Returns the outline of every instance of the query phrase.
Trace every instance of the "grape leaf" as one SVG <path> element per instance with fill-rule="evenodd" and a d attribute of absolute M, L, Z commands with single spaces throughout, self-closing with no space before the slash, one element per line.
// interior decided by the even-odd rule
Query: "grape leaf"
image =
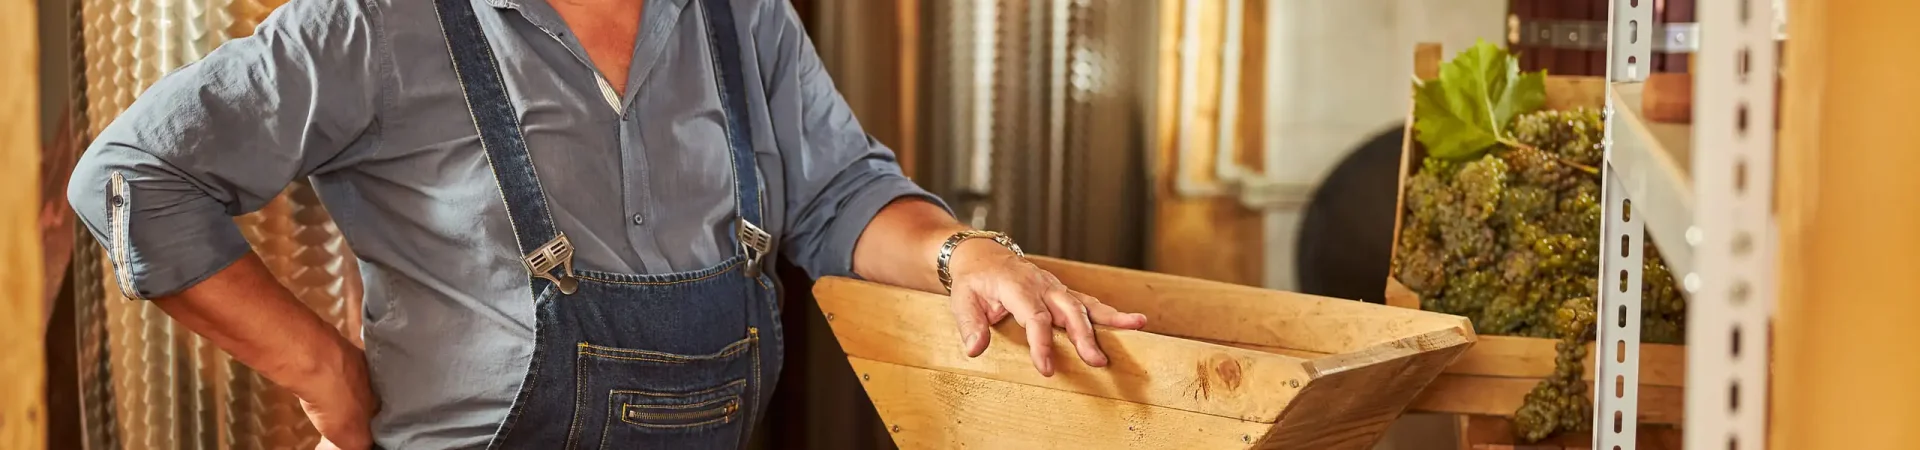
<path fill-rule="evenodd" d="M 1515 116 L 1534 111 L 1542 107 L 1545 101 L 1544 72 L 1521 73 L 1518 60 L 1493 44 L 1482 41 L 1441 66 L 1439 78 L 1415 85 L 1415 119 L 1416 137 L 1433 157 L 1451 160 L 1467 160 L 1478 156 L 1501 141 L 1510 139 L 1508 125 Z"/>

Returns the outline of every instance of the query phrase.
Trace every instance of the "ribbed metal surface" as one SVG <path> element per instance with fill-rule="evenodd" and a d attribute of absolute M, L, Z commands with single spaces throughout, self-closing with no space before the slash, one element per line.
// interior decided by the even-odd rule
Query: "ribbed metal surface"
<path fill-rule="evenodd" d="M 1144 197 L 1147 87 L 1154 42 L 1150 32 L 1156 3 L 1115 0 L 993 0 L 984 2 L 931 2 L 929 66 L 933 174 L 931 187 L 953 201 L 957 212 L 972 225 L 1008 231 L 1032 252 L 1119 265 L 1139 265 Z"/>
<path fill-rule="evenodd" d="M 82 361 L 108 361 L 95 375 L 111 380 L 111 399 L 113 414 L 93 426 L 114 430 L 127 449 L 307 449 L 317 444 L 318 436 L 308 424 L 296 398 L 236 362 L 189 331 L 179 327 L 150 303 L 122 299 L 96 250 L 88 256 L 90 298 L 97 298 L 105 353 Z M 248 35 L 282 0 L 80 0 L 85 60 L 88 134 L 98 133 L 133 101 L 140 92 L 169 71 L 201 57 L 227 39 Z M 358 272 L 339 232 L 305 180 L 298 180 L 263 210 L 235 219 L 280 282 L 344 333 L 358 334 Z M 96 441 L 103 448 L 119 447 L 111 434 L 103 432 Z"/>
<path fill-rule="evenodd" d="M 217 427 L 212 386 L 217 386 L 202 369 L 222 366 L 202 361 L 210 352 L 201 351 L 201 339 L 176 327 L 160 310 L 145 302 L 129 302 L 111 293 L 105 303 L 109 314 L 110 352 L 121 438 L 130 448 L 161 449 L 217 448 L 218 443 L 209 441 L 209 427 Z M 231 19 L 225 12 L 227 1 L 82 0 L 90 134 L 96 134 L 134 100 L 138 93 L 165 73 L 203 55 L 222 40 Z"/>
<path fill-rule="evenodd" d="M 101 249 L 84 230 L 78 230 L 71 269 L 77 335 L 76 346 L 78 354 L 77 382 L 80 392 L 81 425 L 84 450 L 120 449 L 117 429 L 117 416 L 113 414 L 114 402 L 107 326 L 108 314 L 104 304 L 105 296 L 101 255 Z"/>

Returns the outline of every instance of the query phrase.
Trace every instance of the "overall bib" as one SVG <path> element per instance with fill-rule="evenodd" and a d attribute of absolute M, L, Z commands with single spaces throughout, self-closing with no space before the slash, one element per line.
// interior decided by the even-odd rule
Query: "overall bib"
<path fill-rule="evenodd" d="M 533 354 L 526 380 L 488 448 L 522 449 L 735 448 L 743 446 L 765 408 L 782 363 L 781 329 L 772 279 L 760 270 L 773 240 L 761 227 L 760 195 L 749 132 L 735 23 L 727 0 L 697 0 L 706 23 L 734 177 L 736 220 L 730 259 L 698 271 L 654 275 L 608 273 L 572 267 L 573 248 L 554 223 L 497 65 L 469 0 L 435 0 L 462 90 L 505 203 L 530 276 L 538 324 Z"/>

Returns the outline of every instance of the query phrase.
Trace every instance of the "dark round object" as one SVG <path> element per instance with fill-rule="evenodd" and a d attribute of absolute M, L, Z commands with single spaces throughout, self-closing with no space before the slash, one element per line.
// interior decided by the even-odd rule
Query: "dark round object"
<path fill-rule="evenodd" d="M 1389 274 L 1399 185 L 1399 175 L 1404 127 L 1396 126 L 1370 140 L 1346 156 L 1316 189 L 1305 211 L 1297 241 L 1296 272 L 1300 292 L 1309 294 L 1384 303 L 1386 280 Z"/>

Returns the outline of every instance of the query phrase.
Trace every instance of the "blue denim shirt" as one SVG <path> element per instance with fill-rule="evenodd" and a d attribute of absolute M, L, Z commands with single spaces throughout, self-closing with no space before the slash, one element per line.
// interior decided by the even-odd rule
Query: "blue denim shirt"
<path fill-rule="evenodd" d="M 432 2 L 392 0 L 294 0 L 276 11 L 252 37 L 230 41 L 205 57 L 159 80 L 95 140 L 71 180 L 70 201 L 94 235 L 107 245 L 125 294 L 136 299 L 175 294 L 223 268 L 250 250 L 230 217 L 259 209 L 296 177 L 310 177 L 361 263 L 366 299 L 365 341 L 382 410 L 374 422 L 376 439 L 386 448 L 464 448 L 484 445 L 506 413 L 531 358 L 534 320 L 527 277 L 500 197 L 454 74 Z M 704 24 L 686 0 L 647 0 L 625 93 L 615 93 L 596 73 L 573 34 L 544 0 L 473 0 L 498 60 L 557 224 L 577 246 L 576 265 L 608 272 L 661 273 L 693 270 L 725 260 L 732 213 L 731 172 Z M 903 177 L 890 151 L 864 133 L 828 77 L 786 0 L 733 0 L 748 87 L 749 122 L 764 186 L 767 230 L 777 236 L 781 253 L 815 275 L 848 275 L 855 240 L 879 208 L 901 196 L 932 197 Z"/>

